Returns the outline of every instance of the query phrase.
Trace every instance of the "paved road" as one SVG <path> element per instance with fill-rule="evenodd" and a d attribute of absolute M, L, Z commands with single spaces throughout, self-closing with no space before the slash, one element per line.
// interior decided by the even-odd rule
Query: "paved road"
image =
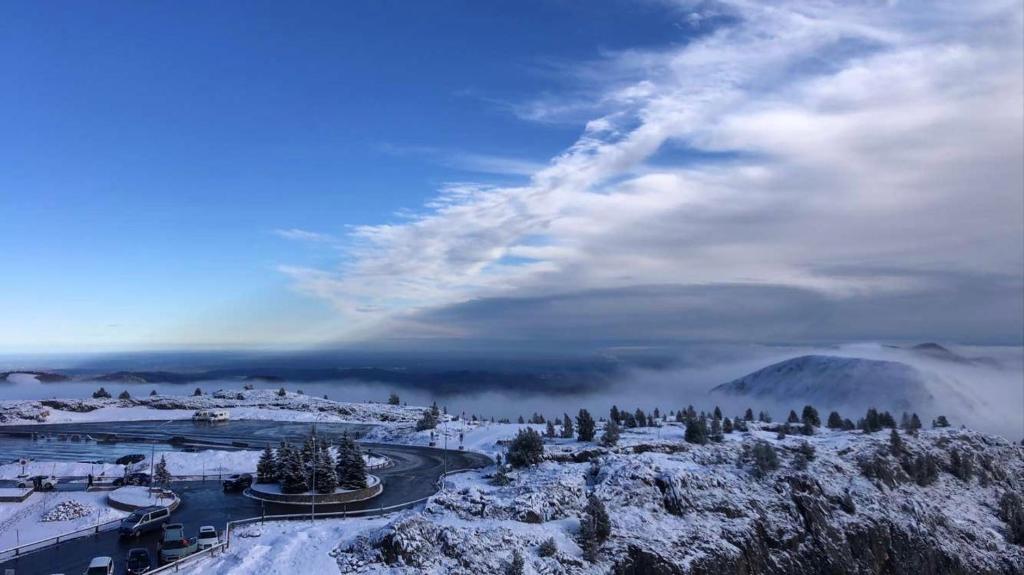
<path fill-rule="evenodd" d="M 363 446 L 392 459 L 394 466 L 374 472 L 383 480 L 384 492 L 373 500 L 341 506 L 317 506 L 317 512 L 368 509 L 392 506 L 432 495 L 436 489 L 436 483 L 446 467 L 449 471 L 484 466 L 490 459 L 478 454 L 413 446 L 402 446 L 386 444 L 363 444 Z M 140 546 L 148 547 L 155 557 L 158 534 L 151 534 L 134 541 L 119 541 L 116 532 L 107 532 L 74 540 L 0 564 L 0 571 L 13 568 L 16 574 L 83 573 L 91 557 L 102 555 L 113 556 L 121 574 L 123 569 L 123 560 L 130 548 Z M 184 523 L 187 533 L 194 534 L 201 525 L 214 525 L 221 530 L 227 521 L 266 514 L 305 512 L 305 507 L 263 505 L 259 502 L 238 494 L 223 494 L 219 482 L 176 482 L 172 487 L 181 497 L 182 503 L 172 516 L 172 521 Z M 299 440 L 303 428 L 272 422 L 231 422 L 246 424 L 229 433 L 230 426 L 221 429 L 220 440 L 245 428 L 250 437 Z M 317 428 L 331 435 L 340 434 L 343 428 L 329 429 Z M 124 432 L 122 422 L 113 426 Z M 0 449 L 4 449 L 4 438 L 0 436 Z M 173 436 L 177 430 L 173 429 L 168 432 Z"/>

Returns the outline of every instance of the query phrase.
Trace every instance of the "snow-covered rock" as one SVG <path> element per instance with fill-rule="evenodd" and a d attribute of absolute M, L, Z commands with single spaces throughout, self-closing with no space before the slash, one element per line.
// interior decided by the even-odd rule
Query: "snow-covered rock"
<path fill-rule="evenodd" d="M 95 511 L 93 507 L 74 500 L 70 500 L 61 502 L 42 515 L 41 521 L 46 522 L 63 521 L 67 521 L 94 515 Z"/>

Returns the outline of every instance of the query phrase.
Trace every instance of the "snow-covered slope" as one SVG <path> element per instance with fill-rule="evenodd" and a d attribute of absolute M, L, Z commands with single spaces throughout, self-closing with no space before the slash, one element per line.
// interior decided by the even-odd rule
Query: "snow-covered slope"
<path fill-rule="evenodd" d="M 904 436 L 904 451 L 896 454 L 889 446 L 888 433 L 832 432 L 781 439 L 754 424 L 752 432 L 729 434 L 723 443 L 695 447 L 674 439 L 639 442 L 625 434 L 626 446 L 609 450 L 584 442 L 569 456 L 560 449 L 549 452 L 549 461 L 514 473 L 511 485 L 493 486 L 487 478 L 493 469 L 452 476 L 444 492 L 434 497 L 422 512 L 402 514 L 380 529 L 341 542 L 334 552 L 341 572 L 369 574 L 456 573 L 502 573 L 517 549 L 525 559 L 525 573 L 707 574 L 712 573 L 1024 573 L 1024 548 L 1007 540 L 1012 537 L 1000 513 L 1000 503 L 1007 493 L 1024 498 L 1024 448 L 999 438 L 965 430 L 928 430 L 916 437 Z M 613 525 L 596 561 L 586 560 L 579 544 L 580 523 L 588 493 L 595 493 L 606 505 Z M 762 441 L 777 453 L 779 467 L 760 476 L 752 469 L 750 449 Z M 919 457 L 931 457 L 938 467 L 934 480 L 922 486 L 907 472 Z M 970 476 L 953 475 L 953 452 L 974 462 Z M 558 550 L 551 556 L 541 556 L 539 545 L 550 537 Z M 815 450 L 805 469 L 800 463 L 804 440 Z"/>
<path fill-rule="evenodd" d="M 898 411 L 922 411 L 929 414 L 939 394 L 946 400 L 959 395 L 958 391 L 946 382 L 936 379 L 908 364 L 896 361 L 824 355 L 807 355 L 779 362 L 712 389 L 712 394 L 741 396 L 793 405 L 807 403 L 824 408 L 842 408 L 860 411 L 870 406 Z"/>

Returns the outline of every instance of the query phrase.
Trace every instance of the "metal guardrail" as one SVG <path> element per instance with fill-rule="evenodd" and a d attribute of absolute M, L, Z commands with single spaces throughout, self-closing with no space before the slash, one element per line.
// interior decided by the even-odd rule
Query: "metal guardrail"
<path fill-rule="evenodd" d="M 11 548 L 0 550 L 0 561 L 6 561 L 20 556 L 29 553 L 41 550 L 51 545 L 55 545 L 73 539 L 96 534 L 113 529 L 120 525 L 121 518 L 105 522 L 99 523 L 73 531 L 27 543 Z"/>

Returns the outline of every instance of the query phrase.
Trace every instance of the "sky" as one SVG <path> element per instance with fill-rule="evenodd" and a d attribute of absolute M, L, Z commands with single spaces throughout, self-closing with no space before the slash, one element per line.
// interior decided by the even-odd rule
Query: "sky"
<path fill-rule="evenodd" d="M 804 343 L 880 340 L 1022 345 L 1024 336 L 1024 9 L 1019 1 L 938 2 L 552 1 L 504 2 L 241 3 L 9 2 L 0 7 L 0 271 L 0 352 L 358 345 L 403 348 L 498 346 L 601 349 L 698 341 Z"/>

